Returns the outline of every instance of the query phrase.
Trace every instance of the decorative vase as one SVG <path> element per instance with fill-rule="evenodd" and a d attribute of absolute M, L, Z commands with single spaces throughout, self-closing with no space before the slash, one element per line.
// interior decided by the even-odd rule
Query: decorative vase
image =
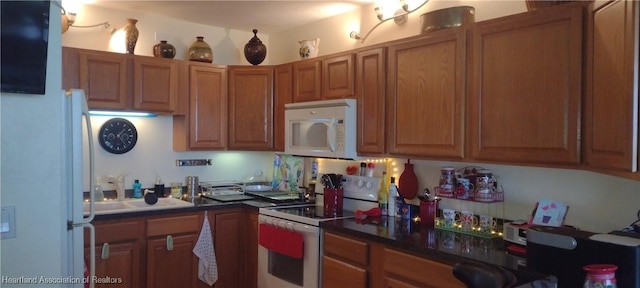
<path fill-rule="evenodd" d="M 266 46 L 262 42 L 257 36 L 258 29 L 253 29 L 254 36 L 250 40 L 244 47 L 244 55 L 248 62 L 254 65 L 257 65 L 263 62 L 266 56 Z"/>
<path fill-rule="evenodd" d="M 410 159 L 408 159 L 404 170 L 400 176 L 398 184 L 399 193 L 406 199 L 412 199 L 416 197 L 418 190 L 418 180 L 414 170 L 413 164 L 410 163 Z"/>
<path fill-rule="evenodd" d="M 138 39 L 139 33 L 139 32 L 136 26 L 135 26 L 138 21 L 137 19 L 128 18 L 126 19 L 128 23 L 125 27 L 124 29 L 126 37 L 126 53 L 130 54 L 134 54 L 135 47 Z"/>
<path fill-rule="evenodd" d="M 319 43 L 320 39 L 316 38 L 315 40 L 304 40 L 298 41 L 301 46 L 299 49 L 299 54 L 301 58 L 301 59 L 312 58 L 317 56 L 318 55 L 319 47 Z"/>
<path fill-rule="evenodd" d="M 153 55 L 156 57 L 168 58 L 170 59 L 174 58 L 176 53 L 175 48 L 172 44 L 170 44 L 165 40 L 161 40 L 158 44 L 154 45 L 153 50 Z"/>
<path fill-rule="evenodd" d="M 211 47 L 207 43 L 203 41 L 204 37 L 202 36 L 196 36 L 197 40 L 190 46 L 189 51 L 189 60 L 192 61 L 211 63 L 213 62 L 213 55 Z"/>

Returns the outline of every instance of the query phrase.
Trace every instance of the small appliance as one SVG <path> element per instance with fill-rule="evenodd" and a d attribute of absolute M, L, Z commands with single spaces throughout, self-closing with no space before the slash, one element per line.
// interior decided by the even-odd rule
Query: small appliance
<path fill-rule="evenodd" d="M 503 226 L 503 236 L 504 240 L 513 243 L 520 245 L 527 246 L 527 228 L 530 226 L 525 222 L 514 221 L 507 223 Z"/>
<path fill-rule="evenodd" d="M 357 114 L 356 99 L 338 99 L 334 100 L 313 101 L 285 104 L 285 153 L 299 156 L 350 159 L 355 159 L 357 155 L 356 150 L 356 138 L 357 128 L 356 124 Z"/>
<path fill-rule="evenodd" d="M 527 268 L 536 272 L 557 277 L 558 281 L 558 287 L 582 287 L 587 273 L 582 269 L 585 265 L 594 264 L 615 264 L 619 269 L 615 271 L 618 287 L 640 287 L 640 239 L 612 234 L 600 234 L 578 230 L 566 227 L 532 226 L 527 231 L 527 251 L 526 256 Z"/>

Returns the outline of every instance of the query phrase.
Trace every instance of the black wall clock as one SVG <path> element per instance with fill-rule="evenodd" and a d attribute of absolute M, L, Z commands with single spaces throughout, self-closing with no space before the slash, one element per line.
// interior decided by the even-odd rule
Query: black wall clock
<path fill-rule="evenodd" d="M 98 136 L 99 143 L 106 151 L 115 154 L 123 154 L 133 149 L 136 144 L 138 137 L 137 131 L 134 125 L 128 120 L 121 118 L 113 118 L 104 123 L 100 129 Z"/>

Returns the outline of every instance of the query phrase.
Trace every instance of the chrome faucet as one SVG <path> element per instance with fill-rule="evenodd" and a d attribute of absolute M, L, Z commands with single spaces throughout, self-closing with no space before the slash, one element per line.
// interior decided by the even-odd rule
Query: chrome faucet
<path fill-rule="evenodd" d="M 124 173 L 116 177 L 110 176 L 109 179 L 109 183 L 114 185 L 116 190 L 117 196 L 118 201 L 122 201 L 125 200 L 125 187 L 124 189 L 125 176 L 129 174 L 128 173 Z"/>

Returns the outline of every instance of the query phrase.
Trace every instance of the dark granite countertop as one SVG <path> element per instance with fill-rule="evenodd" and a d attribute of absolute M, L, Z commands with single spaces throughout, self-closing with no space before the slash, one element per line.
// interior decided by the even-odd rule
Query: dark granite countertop
<path fill-rule="evenodd" d="M 433 228 L 423 227 L 418 223 L 410 221 L 395 221 L 396 217 L 385 217 L 369 218 L 363 221 L 354 219 L 348 219 L 334 220 L 321 222 L 321 227 L 327 231 L 333 231 L 387 245 L 417 256 L 451 265 L 468 260 L 473 260 L 503 267 L 515 273 L 520 284 L 538 279 L 544 276 L 527 270 L 524 256 L 518 256 L 507 253 L 505 243 L 501 237 L 487 238 L 469 235 Z"/>

